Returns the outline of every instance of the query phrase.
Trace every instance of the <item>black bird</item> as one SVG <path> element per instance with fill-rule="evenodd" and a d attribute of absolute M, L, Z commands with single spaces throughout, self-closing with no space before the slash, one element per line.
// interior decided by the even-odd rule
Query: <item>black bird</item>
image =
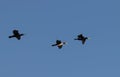
<path fill-rule="evenodd" d="M 81 40 L 83 45 L 84 44 L 85 44 L 86 39 L 88 39 L 88 37 L 86 37 L 81 34 L 80 34 L 77 36 L 78 37 L 73 40 Z"/>
<path fill-rule="evenodd" d="M 61 40 L 56 40 L 56 44 L 51 45 L 53 46 L 57 46 L 60 50 L 65 43 L 66 45 L 66 42 L 61 42 Z"/>
<path fill-rule="evenodd" d="M 15 37 L 19 40 L 22 38 L 20 37 L 24 35 L 25 34 L 20 34 L 18 30 L 13 30 L 13 35 L 9 36 L 9 38 L 11 38 Z"/>

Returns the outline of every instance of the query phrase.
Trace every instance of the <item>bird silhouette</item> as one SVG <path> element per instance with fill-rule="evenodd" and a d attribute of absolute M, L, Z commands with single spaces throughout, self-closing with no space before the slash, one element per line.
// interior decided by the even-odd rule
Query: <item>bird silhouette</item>
<path fill-rule="evenodd" d="M 9 36 L 9 38 L 11 38 L 15 37 L 19 40 L 22 38 L 20 37 L 24 35 L 25 34 L 20 34 L 18 30 L 13 30 L 13 35 Z"/>
<path fill-rule="evenodd" d="M 66 45 L 66 42 L 61 42 L 61 40 L 56 40 L 56 43 L 54 44 L 51 45 L 53 46 L 57 46 L 60 50 L 65 43 Z"/>
<path fill-rule="evenodd" d="M 88 37 L 86 37 L 81 34 L 80 34 L 77 36 L 78 37 L 73 40 L 78 40 L 82 41 L 82 44 L 85 44 L 86 39 L 88 39 Z"/>

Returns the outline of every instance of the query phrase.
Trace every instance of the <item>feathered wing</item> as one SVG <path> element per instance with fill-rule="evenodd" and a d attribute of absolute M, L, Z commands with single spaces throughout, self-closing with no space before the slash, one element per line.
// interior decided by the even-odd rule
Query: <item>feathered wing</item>
<path fill-rule="evenodd" d="M 82 34 L 80 34 L 77 36 L 78 37 L 73 40 L 82 40 L 84 38 Z"/>
<path fill-rule="evenodd" d="M 59 48 L 60 49 L 61 49 L 63 45 L 61 45 L 57 47 Z"/>
<path fill-rule="evenodd" d="M 85 40 L 82 40 L 82 44 L 86 43 L 85 42 Z"/>
<path fill-rule="evenodd" d="M 56 46 L 58 44 L 53 44 L 50 46 Z"/>
<path fill-rule="evenodd" d="M 85 44 L 86 39 L 88 39 L 88 37 L 86 37 L 82 40 L 82 44 Z"/>
<path fill-rule="evenodd" d="M 82 34 L 80 34 L 79 33 L 78 38 L 84 38 Z"/>
<path fill-rule="evenodd" d="M 56 44 L 59 45 L 57 44 L 61 44 L 61 40 L 56 40 Z"/>
<path fill-rule="evenodd" d="M 18 30 L 13 30 L 13 34 L 15 35 L 19 35 L 19 34 Z"/>
<path fill-rule="evenodd" d="M 11 38 L 15 37 L 15 35 L 11 35 L 11 36 L 8 37 Z"/>
<path fill-rule="evenodd" d="M 15 37 L 19 40 L 21 39 L 21 36 L 19 36 Z"/>
<path fill-rule="evenodd" d="M 20 36 L 24 36 L 24 34 L 20 34 Z"/>

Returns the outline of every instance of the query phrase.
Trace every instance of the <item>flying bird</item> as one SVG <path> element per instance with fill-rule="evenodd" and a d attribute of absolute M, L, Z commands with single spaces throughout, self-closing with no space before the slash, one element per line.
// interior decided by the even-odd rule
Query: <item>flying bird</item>
<path fill-rule="evenodd" d="M 82 41 L 82 44 L 85 44 L 85 41 L 89 38 L 87 37 L 86 37 L 81 34 L 80 34 L 77 36 L 78 37 L 73 40 L 78 40 Z"/>
<path fill-rule="evenodd" d="M 24 35 L 25 34 L 20 34 L 18 30 L 13 30 L 13 35 L 9 36 L 9 38 L 11 38 L 15 37 L 19 40 L 22 38 L 20 37 Z"/>
<path fill-rule="evenodd" d="M 61 40 L 56 40 L 56 44 L 51 45 L 53 46 L 57 46 L 60 50 L 62 47 L 62 46 L 66 44 L 66 42 L 61 42 Z"/>

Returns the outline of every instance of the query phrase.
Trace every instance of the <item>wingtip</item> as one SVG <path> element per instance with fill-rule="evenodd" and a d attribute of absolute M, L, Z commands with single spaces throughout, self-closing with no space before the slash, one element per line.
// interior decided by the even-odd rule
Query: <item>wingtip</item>
<path fill-rule="evenodd" d="M 50 46 L 57 46 L 54 44 L 52 45 Z"/>
<path fill-rule="evenodd" d="M 76 38 L 74 38 L 74 40 L 79 40 Z"/>
<path fill-rule="evenodd" d="M 12 36 L 8 36 L 8 38 L 12 38 Z"/>

